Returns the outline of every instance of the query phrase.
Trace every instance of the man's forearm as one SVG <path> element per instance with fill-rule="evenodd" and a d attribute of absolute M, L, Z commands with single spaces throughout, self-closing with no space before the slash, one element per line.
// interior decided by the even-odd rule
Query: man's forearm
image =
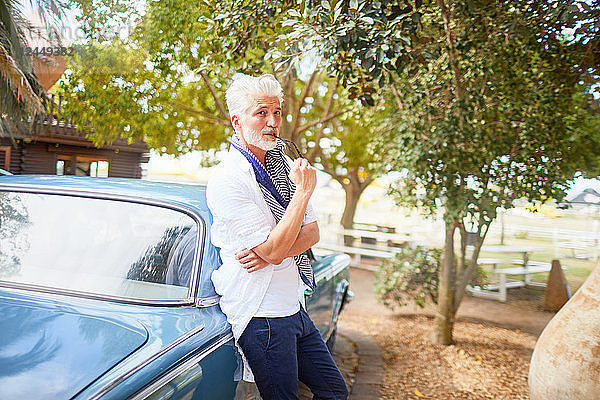
<path fill-rule="evenodd" d="M 271 232 L 265 242 L 257 246 L 253 249 L 260 257 L 272 264 L 279 264 L 290 252 L 299 235 L 306 210 L 311 193 L 307 193 L 297 190 L 294 194 L 282 218 Z"/>
<path fill-rule="evenodd" d="M 286 257 L 292 257 L 301 254 L 312 247 L 319 241 L 320 237 L 319 232 L 319 228 L 316 221 L 303 226 L 302 226 L 300 231 L 294 243 L 290 249 Z"/>

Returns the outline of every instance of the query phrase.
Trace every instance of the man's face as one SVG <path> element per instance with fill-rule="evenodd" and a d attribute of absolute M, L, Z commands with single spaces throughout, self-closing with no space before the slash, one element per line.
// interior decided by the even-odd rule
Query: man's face
<path fill-rule="evenodd" d="M 274 149 L 276 145 L 281 121 L 281 108 L 279 100 L 277 96 L 271 96 L 257 95 L 252 98 L 250 105 L 243 118 L 239 121 L 241 129 L 241 134 L 246 143 L 266 151 Z"/>

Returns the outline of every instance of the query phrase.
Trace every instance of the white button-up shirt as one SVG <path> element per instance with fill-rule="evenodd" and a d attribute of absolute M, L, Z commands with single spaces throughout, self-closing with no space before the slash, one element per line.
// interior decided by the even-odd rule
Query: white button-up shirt
<path fill-rule="evenodd" d="M 231 326 L 236 343 L 251 319 L 259 308 L 271 280 L 274 266 L 272 264 L 260 270 L 248 273 L 235 258 L 235 253 L 244 249 L 251 249 L 266 241 L 271 231 L 276 225 L 276 221 L 263 196 L 250 163 L 238 150 L 232 147 L 227 154 L 225 159 L 215 168 L 209 180 L 206 193 L 208 206 L 213 216 L 211 231 L 211 242 L 221 249 L 220 253 L 223 264 L 213 272 L 211 278 L 217 293 L 221 296 L 220 306 Z M 316 221 L 314 211 L 309 203 L 303 225 Z M 244 358 L 244 368 L 243 379 L 247 381 L 255 381 L 247 363 Z M 298 300 L 304 307 L 304 294 L 305 286 L 301 284 L 298 291 Z M 295 260 L 291 257 L 286 259 L 281 263 L 292 263 L 297 270 Z"/>

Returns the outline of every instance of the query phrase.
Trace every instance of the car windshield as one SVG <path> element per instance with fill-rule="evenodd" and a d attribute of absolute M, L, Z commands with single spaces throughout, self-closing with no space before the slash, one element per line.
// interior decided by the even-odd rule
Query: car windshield
<path fill-rule="evenodd" d="M 188 298 L 190 279 L 199 229 L 195 220 L 185 213 L 163 207 L 132 202 L 46 194 L 7 192 L 0 192 L 0 281 L 29 286 L 49 288 L 68 292 L 72 291 L 141 300 L 181 301 Z"/>

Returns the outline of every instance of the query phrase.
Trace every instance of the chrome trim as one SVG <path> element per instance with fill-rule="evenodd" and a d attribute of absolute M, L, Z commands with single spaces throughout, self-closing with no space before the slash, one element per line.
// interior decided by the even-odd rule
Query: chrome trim
<path fill-rule="evenodd" d="M 315 281 L 317 282 L 324 278 L 330 279 L 346 268 L 347 268 L 350 262 L 350 258 L 348 255 L 346 259 L 344 256 L 342 260 L 338 260 L 331 263 L 329 268 L 326 267 L 317 274 L 315 274 Z"/>
<path fill-rule="evenodd" d="M 33 185 L 24 186 L 14 185 L 0 185 L 0 192 L 19 192 L 23 193 L 57 195 L 105 200 L 121 201 L 162 207 L 185 213 L 193 219 L 199 226 L 196 244 L 196 256 L 192 270 L 193 281 L 189 288 L 187 300 L 175 300 L 159 299 L 147 300 L 115 296 L 110 296 L 98 294 L 31 285 L 27 285 L 0 280 L 0 286 L 62 295 L 99 300 L 107 300 L 120 303 L 157 306 L 182 305 L 193 305 L 199 288 L 200 278 L 199 270 L 204 253 L 205 241 L 207 228 L 202 216 L 191 207 L 171 202 L 140 197 L 108 193 L 102 193 L 85 190 L 69 189 L 51 189 L 43 186 Z"/>
<path fill-rule="evenodd" d="M 217 295 L 213 296 L 201 298 L 196 299 L 195 305 L 198 307 L 202 308 L 206 307 L 210 307 L 218 304 L 221 296 Z"/>
<path fill-rule="evenodd" d="M 116 303 L 151 306 L 158 306 L 162 307 L 167 306 L 174 306 L 191 305 L 194 303 L 186 299 L 184 300 L 146 300 L 131 298 L 104 295 L 85 292 L 81 292 L 73 290 L 67 290 L 51 288 L 29 284 L 25 285 L 24 284 L 11 282 L 0 280 L 0 286 L 5 288 L 30 291 L 46 294 L 50 294 L 94 300 L 104 300 Z"/>
<path fill-rule="evenodd" d="M 353 291 L 348 290 L 346 295 L 345 299 L 344 299 L 346 303 L 347 303 L 351 302 L 354 298 L 355 296 Z"/>
<path fill-rule="evenodd" d="M 118 377 L 109 384 L 102 388 L 88 399 L 93 400 L 98 399 L 128 378 L 173 348 L 187 339 L 203 330 L 206 327 L 202 324 L 184 334 L 168 344 L 139 364 L 133 368 Z"/>
<path fill-rule="evenodd" d="M 233 334 L 231 333 L 220 339 L 202 352 L 166 374 L 136 394 L 130 400 L 140 400 L 145 398 L 186 370 L 190 368 L 195 364 L 199 362 L 211 353 L 226 343 L 233 339 Z"/>

